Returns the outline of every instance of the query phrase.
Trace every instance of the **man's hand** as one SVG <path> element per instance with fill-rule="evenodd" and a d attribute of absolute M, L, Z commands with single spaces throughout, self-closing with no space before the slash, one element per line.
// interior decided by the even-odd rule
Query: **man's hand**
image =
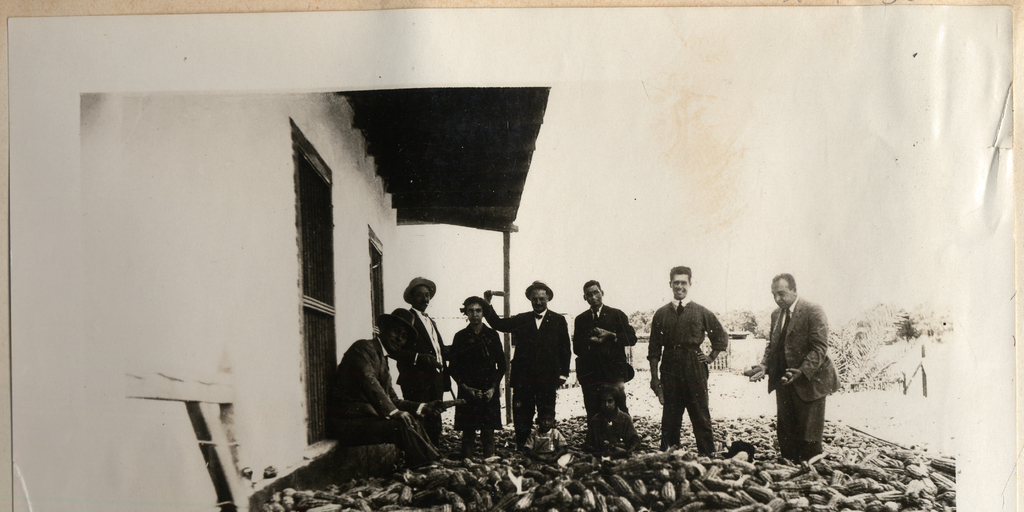
<path fill-rule="evenodd" d="M 751 367 L 743 372 L 744 375 L 749 377 L 750 382 L 756 382 L 762 380 L 766 373 L 766 366 L 759 364 Z"/>
<path fill-rule="evenodd" d="M 425 403 L 422 412 L 423 416 L 439 416 L 446 408 L 442 400 L 436 400 L 429 402 Z"/>
<path fill-rule="evenodd" d="M 415 429 L 416 427 L 415 419 L 413 417 L 410 413 L 404 411 L 400 411 L 390 416 L 390 418 L 402 421 L 409 429 Z"/>
<path fill-rule="evenodd" d="M 434 367 L 439 370 L 443 368 L 443 366 L 436 356 L 432 354 L 420 354 L 419 359 Z"/>
<path fill-rule="evenodd" d="M 483 293 L 483 297 L 488 304 L 490 304 L 492 297 L 492 291 L 488 290 Z"/>
<path fill-rule="evenodd" d="M 616 335 L 612 332 L 599 327 L 595 327 L 592 332 L 592 336 L 591 341 L 594 341 L 595 337 L 597 343 L 607 342 L 611 342 Z"/>
<path fill-rule="evenodd" d="M 784 385 L 790 384 L 802 374 L 801 370 L 794 368 L 790 368 L 786 370 L 786 371 L 780 382 Z"/>
<path fill-rule="evenodd" d="M 651 381 L 650 386 L 658 398 L 661 405 L 664 405 L 664 396 L 663 385 L 658 377 L 652 377 Z"/>
<path fill-rule="evenodd" d="M 700 352 L 698 356 L 698 360 L 703 363 L 708 364 L 710 364 L 712 360 L 707 355 L 702 352 Z"/>
<path fill-rule="evenodd" d="M 493 397 L 495 392 L 495 388 L 491 388 L 486 391 L 483 394 L 484 401 L 489 402 Z"/>
<path fill-rule="evenodd" d="M 469 386 L 465 384 L 460 384 L 459 386 L 461 393 L 468 397 L 475 399 L 480 399 L 482 395 L 480 390 Z"/>

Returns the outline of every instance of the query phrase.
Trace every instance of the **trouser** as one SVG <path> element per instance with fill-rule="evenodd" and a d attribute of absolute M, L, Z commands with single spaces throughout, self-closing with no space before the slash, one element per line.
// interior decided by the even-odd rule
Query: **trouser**
<path fill-rule="evenodd" d="M 407 384 L 401 386 L 403 397 L 406 400 L 424 403 L 443 399 L 444 390 L 439 386 L 433 384 L 421 383 Z M 435 446 L 440 446 L 440 436 L 442 432 L 442 423 L 440 415 L 436 416 L 430 416 L 422 419 L 423 426 L 428 436 Z"/>
<path fill-rule="evenodd" d="M 557 393 L 557 385 L 521 384 L 513 388 L 513 418 L 517 449 L 521 449 L 532 431 L 535 411 L 538 415 L 550 414 L 553 418 L 555 412 L 555 405 Z"/>
<path fill-rule="evenodd" d="M 698 454 L 710 456 L 714 451 L 714 440 L 708 400 L 708 366 L 696 359 L 697 351 L 688 352 L 679 356 L 678 364 L 671 365 L 668 372 L 663 363 L 661 380 L 663 385 L 664 397 L 661 449 L 665 450 L 680 444 L 680 434 L 682 426 L 682 418 L 684 411 L 688 412 L 695 438 Z"/>
<path fill-rule="evenodd" d="M 494 455 L 495 449 L 495 438 L 493 429 L 480 429 L 480 436 L 483 449 L 483 456 L 486 458 Z M 461 450 L 463 457 L 471 457 L 476 438 L 476 430 L 467 429 L 463 431 Z"/>
<path fill-rule="evenodd" d="M 792 385 L 783 385 L 775 389 L 777 404 L 777 431 L 781 456 L 796 462 L 808 460 L 821 453 L 826 399 L 825 397 L 809 402 L 802 400 Z"/>
<path fill-rule="evenodd" d="M 605 386 L 613 388 L 617 408 L 628 414 L 629 412 L 626 402 L 625 383 L 623 379 L 611 381 L 593 381 L 581 382 L 581 388 L 583 395 L 587 418 L 591 418 L 601 410 L 601 406 L 600 387 Z"/>
<path fill-rule="evenodd" d="M 440 455 L 436 447 L 427 436 L 422 426 L 418 420 L 414 422 L 414 428 L 410 428 L 400 419 L 387 419 L 378 417 L 335 418 L 328 421 L 328 432 L 331 437 L 338 440 L 341 446 L 360 446 L 378 444 L 394 444 L 405 453 L 405 459 L 407 467 L 416 467 L 438 459 Z"/>

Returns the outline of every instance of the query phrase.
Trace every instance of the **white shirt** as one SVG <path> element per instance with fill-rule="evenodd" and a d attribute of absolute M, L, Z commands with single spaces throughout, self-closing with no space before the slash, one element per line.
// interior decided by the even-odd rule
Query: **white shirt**
<path fill-rule="evenodd" d="M 535 316 L 538 314 L 534 312 L 535 323 L 537 328 L 539 329 L 545 315 L 547 314 L 548 310 L 545 309 L 544 312 L 540 313 L 540 317 Z"/>
<path fill-rule="evenodd" d="M 427 331 L 432 345 L 437 357 L 438 361 L 442 361 L 442 356 L 438 340 L 438 336 L 434 328 L 433 323 L 428 315 L 414 308 L 412 309 L 420 319 Z"/>

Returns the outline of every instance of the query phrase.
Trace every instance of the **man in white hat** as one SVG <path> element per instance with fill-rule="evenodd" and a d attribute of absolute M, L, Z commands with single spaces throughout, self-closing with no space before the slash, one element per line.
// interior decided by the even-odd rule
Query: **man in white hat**
<path fill-rule="evenodd" d="M 390 357 L 396 360 L 399 373 L 397 382 L 402 391 L 403 398 L 420 402 L 428 402 L 443 399 L 444 392 L 451 392 L 450 380 L 446 372 L 445 358 L 447 349 L 434 320 L 425 312 L 436 291 L 436 285 L 431 280 L 421 277 L 416 277 L 410 281 L 403 294 L 403 299 L 412 306 L 408 311 L 412 316 L 412 323 L 417 334 L 416 338 L 400 350 L 390 353 Z M 429 417 L 425 423 L 425 428 L 431 440 L 437 445 L 442 431 L 441 417 Z"/>
<path fill-rule="evenodd" d="M 385 352 L 392 354 L 403 349 L 404 345 L 416 339 L 417 334 L 412 324 L 413 314 L 404 309 L 397 309 L 391 314 L 381 314 L 377 320 L 378 333 L 372 340 L 358 340 L 345 352 L 329 387 L 326 421 L 328 435 L 343 445 L 354 446 L 377 444 L 396 444 L 405 454 L 406 465 L 413 468 L 440 458 L 435 444 L 428 438 L 420 421 L 440 416 L 445 407 L 441 401 L 422 403 L 398 398 L 392 386 Z"/>
<path fill-rule="evenodd" d="M 557 390 L 568 378 L 570 362 L 572 354 L 567 322 L 562 315 L 551 311 L 547 308 L 548 301 L 553 300 L 553 291 L 544 283 L 536 280 L 526 290 L 526 295 L 532 306 L 532 311 L 518 314 L 506 319 L 499 317 L 490 305 L 484 312 L 485 319 L 496 330 L 513 333 L 515 344 L 514 356 L 511 361 L 510 385 L 513 389 L 513 418 L 516 436 L 517 448 L 521 450 L 532 430 L 534 414 L 554 416 Z M 489 301 L 492 293 L 485 291 L 484 298 Z"/>

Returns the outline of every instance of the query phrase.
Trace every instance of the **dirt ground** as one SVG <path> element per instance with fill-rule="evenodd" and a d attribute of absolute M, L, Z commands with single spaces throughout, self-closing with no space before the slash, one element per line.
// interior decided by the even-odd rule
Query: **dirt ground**
<path fill-rule="evenodd" d="M 907 448 L 919 448 L 935 455 L 954 456 L 954 433 L 945 413 L 946 393 L 941 386 L 930 384 L 929 397 L 923 397 L 919 381 L 915 382 L 905 396 L 899 387 L 890 390 L 835 394 L 827 398 L 826 420 L 840 423 Z M 768 394 L 765 382 L 751 383 L 745 376 L 724 372 L 712 372 L 709 381 L 711 414 L 714 419 L 731 419 L 754 418 L 764 415 L 770 418 L 775 416 L 775 396 Z M 633 417 L 645 417 L 656 422 L 660 421 L 661 407 L 649 386 L 649 373 L 639 372 L 634 380 L 627 384 L 627 402 Z M 585 415 L 581 391 L 578 387 L 559 390 L 557 412 L 559 420 Z M 445 413 L 447 423 L 452 421 L 454 412 Z M 688 419 L 684 418 L 684 436 L 689 430 Z"/>

